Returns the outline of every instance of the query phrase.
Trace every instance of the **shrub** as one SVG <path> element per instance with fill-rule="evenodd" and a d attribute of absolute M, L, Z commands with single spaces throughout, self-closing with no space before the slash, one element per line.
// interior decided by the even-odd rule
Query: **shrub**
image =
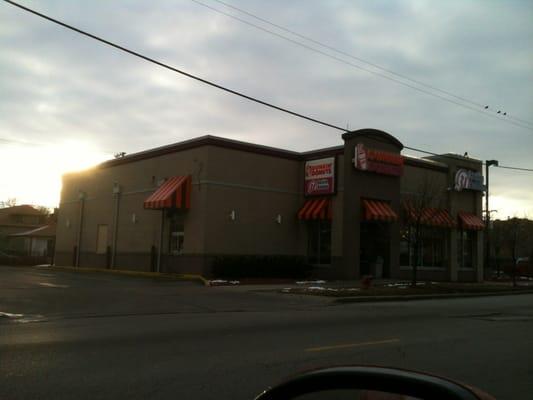
<path fill-rule="evenodd" d="M 271 255 L 260 256 L 252 255 L 233 255 L 231 256 L 220 256 L 215 258 L 213 265 L 213 276 L 223 278 L 285 278 L 296 279 L 309 277 L 312 267 L 303 256 L 293 256 Z"/>

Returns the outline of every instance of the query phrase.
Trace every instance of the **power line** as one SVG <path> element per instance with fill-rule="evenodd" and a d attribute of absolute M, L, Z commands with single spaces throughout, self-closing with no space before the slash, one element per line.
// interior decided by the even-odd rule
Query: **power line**
<path fill-rule="evenodd" d="M 225 87 L 181 70 L 136 52 L 97 36 L 72 26 L 53 18 L 21 5 L 10 0 L 3 0 L 6 2 L 17 7 L 40 17 L 54 23 L 110 46 L 127 53 L 152 63 L 208 85 L 257 103 L 315 123 L 345 132 L 351 132 L 344 128 L 289 110 L 231 89 Z M 416 148 L 404 146 L 407 149 L 446 158 L 447 156 Z M 530 171 L 526 168 L 511 167 L 504 167 L 506 168 Z M 1 139 L 4 141 L 14 141 L 7 139 Z"/>
<path fill-rule="evenodd" d="M 487 106 L 476 101 L 455 94 L 451 92 L 412 78 L 404 74 L 399 73 L 375 63 L 339 49 L 333 46 L 317 40 L 276 23 L 221 0 L 211 0 L 227 7 L 281 30 L 322 47 L 353 59 L 383 71 L 414 83 L 439 92 L 449 96 L 481 108 L 481 109 L 485 110 Z M 507 117 L 523 123 L 533 125 L 533 122 L 518 118 L 506 113 Z M 200 4 L 199 0 L 194 2 Z"/>
<path fill-rule="evenodd" d="M 277 110 L 303 119 L 339 130 L 346 131 L 345 129 L 311 117 L 287 109 L 267 102 L 226 87 L 171 66 L 112 42 L 63 22 L 29 8 L 21 5 L 10 0 L 4 0 L 5 2 L 59 25 L 110 46 L 119 50 L 147 61 L 200 82 L 229 93 Z"/>
<path fill-rule="evenodd" d="M 502 118 L 485 112 L 484 106 L 479 103 L 471 101 L 462 97 L 426 84 L 420 82 L 391 71 L 372 63 L 368 62 L 324 44 L 297 33 L 244 11 L 247 14 L 264 22 L 302 38 L 311 41 L 331 50 L 365 63 L 374 67 L 418 84 L 446 94 L 447 95 L 459 99 L 464 102 L 471 103 L 482 109 L 479 109 L 468 105 L 430 91 L 426 90 L 403 81 L 370 69 L 366 68 L 330 54 L 313 47 L 292 39 L 288 37 L 255 24 L 223 11 L 197 0 L 190 0 L 197 4 L 247 25 L 306 49 L 350 66 L 380 77 L 428 95 L 470 110 L 491 118 L 529 130 L 533 130 L 533 123 L 523 120 L 521 123 Z M 227 6 L 236 9 L 238 8 L 229 5 Z M 531 124 L 531 126 L 526 125 Z"/>
<path fill-rule="evenodd" d="M 485 110 L 489 108 L 489 106 L 467 98 L 466 97 L 457 95 L 451 92 L 412 78 L 404 74 L 399 73 L 392 70 L 339 49 L 323 42 L 316 40 L 311 37 L 307 36 L 281 25 L 273 22 L 243 9 L 220 0 L 211 0 L 255 19 L 300 38 L 337 53 L 348 57 L 383 71 L 414 83 L 427 88 L 437 91 L 446 95 L 468 103 Z M 528 121 L 511 115 L 505 112 L 505 116 L 510 119 L 514 119 L 525 124 L 533 126 L 533 122 Z M 199 1 L 191 0 L 199 4 L 209 7 Z M 212 8 L 210 9 L 218 11 Z"/>
<path fill-rule="evenodd" d="M 524 171 L 533 172 L 533 168 L 529 168 L 515 167 L 499 165 L 497 166 L 493 165 L 493 167 L 512 170 Z"/>
<path fill-rule="evenodd" d="M 445 155 L 440 154 L 433 152 L 417 148 L 406 146 L 404 146 L 404 148 L 410 150 L 434 156 L 437 156 L 443 158 L 452 158 Z M 533 168 L 515 167 L 511 166 L 497 165 L 492 165 L 493 167 L 498 168 L 513 170 L 522 171 L 533 172 Z M 484 165 L 487 163 L 483 162 L 481 163 Z"/>
<path fill-rule="evenodd" d="M 0 143 L 6 143 L 19 144 L 33 146 L 44 146 L 44 144 L 43 143 L 31 142 L 21 140 L 6 138 L 1 138 L 0 136 Z"/>

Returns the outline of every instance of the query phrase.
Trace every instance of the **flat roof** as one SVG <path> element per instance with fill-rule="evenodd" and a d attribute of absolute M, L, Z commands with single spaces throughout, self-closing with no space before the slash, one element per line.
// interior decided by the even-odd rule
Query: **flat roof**
<path fill-rule="evenodd" d="M 96 168 L 106 168 L 150 158 L 187 150 L 204 146 L 214 146 L 249 152 L 298 161 L 302 161 L 315 158 L 338 155 L 344 153 L 344 145 L 340 145 L 301 152 L 289 150 L 237 140 L 210 135 L 206 135 L 179 142 L 125 155 L 125 156 L 105 161 L 97 165 Z M 404 155 L 406 164 L 419 167 L 442 170 L 448 170 L 448 165 L 442 162 L 426 158 L 420 158 Z M 466 160 L 475 161 L 474 159 L 466 158 Z"/>

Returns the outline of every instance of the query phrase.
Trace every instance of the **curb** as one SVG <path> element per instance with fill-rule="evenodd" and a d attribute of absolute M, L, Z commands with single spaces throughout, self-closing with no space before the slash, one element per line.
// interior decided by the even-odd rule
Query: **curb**
<path fill-rule="evenodd" d="M 340 297 L 332 300 L 332 303 L 337 303 L 341 304 L 352 303 L 379 302 L 408 301 L 440 299 L 467 298 L 481 297 L 514 295 L 529 294 L 533 293 L 533 289 L 527 289 L 523 290 L 493 292 L 477 293 L 459 293 L 439 294 L 417 295 L 387 296 L 376 296 L 344 297 Z"/>
<path fill-rule="evenodd" d="M 188 274 L 160 273 L 154 272 L 131 271 L 125 270 L 104 269 L 96 268 L 84 268 L 59 266 L 46 267 L 53 270 L 83 273 L 105 273 L 109 274 L 143 278 L 160 279 L 166 280 L 189 281 L 199 283 L 204 286 L 209 286 L 209 282 L 202 275 Z"/>

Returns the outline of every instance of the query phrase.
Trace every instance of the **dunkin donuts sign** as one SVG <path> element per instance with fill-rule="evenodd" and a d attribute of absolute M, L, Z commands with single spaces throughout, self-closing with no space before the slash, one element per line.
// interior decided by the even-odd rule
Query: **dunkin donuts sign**
<path fill-rule="evenodd" d="M 401 176 L 403 173 L 403 157 L 398 154 L 383 151 L 379 151 L 371 149 L 367 149 L 361 142 L 355 146 L 355 152 L 354 165 L 356 169 L 388 175 L 397 176 Z"/>
<path fill-rule="evenodd" d="M 331 157 L 327 158 L 307 161 L 305 164 L 305 196 L 320 195 L 333 194 L 335 190 L 335 175 L 335 157 Z"/>

